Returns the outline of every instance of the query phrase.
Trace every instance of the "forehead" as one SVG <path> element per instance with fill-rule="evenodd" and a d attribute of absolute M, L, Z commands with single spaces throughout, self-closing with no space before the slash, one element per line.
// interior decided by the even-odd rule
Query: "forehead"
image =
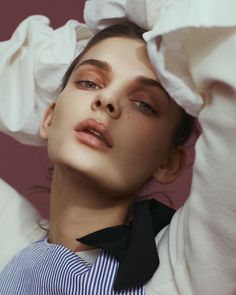
<path fill-rule="evenodd" d="M 124 37 L 112 37 L 101 41 L 90 48 L 82 57 L 79 61 L 79 64 L 88 59 L 95 59 L 103 61 L 110 65 L 111 71 L 124 72 L 127 74 L 137 75 L 145 75 L 155 79 L 156 78 L 151 64 L 148 58 L 145 42 L 141 40 Z"/>

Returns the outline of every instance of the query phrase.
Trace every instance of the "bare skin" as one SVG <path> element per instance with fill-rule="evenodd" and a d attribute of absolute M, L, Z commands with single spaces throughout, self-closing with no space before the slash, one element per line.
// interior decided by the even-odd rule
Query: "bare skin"
<path fill-rule="evenodd" d="M 74 172 L 64 169 L 56 168 L 51 193 L 50 220 L 49 242 L 50 242 L 62 245 L 76 252 L 90 249 L 90 247 L 79 243 L 76 239 L 100 229 L 117 225 L 125 224 L 130 207 L 133 203 L 134 198 L 112 199 L 110 195 L 97 189 L 96 187 L 92 187 L 90 183 L 81 179 L 78 184 L 78 178 L 74 179 L 72 175 Z"/>

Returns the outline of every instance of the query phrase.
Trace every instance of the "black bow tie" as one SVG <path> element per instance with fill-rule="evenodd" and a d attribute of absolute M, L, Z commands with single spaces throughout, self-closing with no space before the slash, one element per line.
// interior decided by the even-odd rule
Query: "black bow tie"
<path fill-rule="evenodd" d="M 133 220 L 128 226 L 124 225 L 107 228 L 100 230 L 76 240 L 84 244 L 103 249 L 112 254 L 119 261 L 119 265 L 114 285 L 114 290 L 120 290 L 137 286 L 141 286 L 151 279 L 159 264 L 159 259 L 155 242 L 155 237 L 159 231 L 169 223 L 175 211 L 174 210 L 155 200 L 147 200 L 135 203 L 133 210 Z"/>

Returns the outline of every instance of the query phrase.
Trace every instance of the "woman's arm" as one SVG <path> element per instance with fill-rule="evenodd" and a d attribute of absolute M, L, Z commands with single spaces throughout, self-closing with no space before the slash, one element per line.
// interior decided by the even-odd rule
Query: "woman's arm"
<path fill-rule="evenodd" d="M 21 22 L 9 41 L 0 42 L 0 131 L 10 135 L 19 141 L 28 144 L 39 145 L 43 144 L 38 135 L 38 129 L 41 118 L 47 105 L 57 97 L 62 77 L 68 66 L 90 37 L 91 33 L 85 25 L 73 20 L 67 22 L 64 26 L 54 30 L 49 25 L 49 20 L 43 16 L 32 16 Z"/>
<path fill-rule="evenodd" d="M 236 200 L 235 196 L 236 188 L 235 176 L 236 172 L 236 78 L 235 74 L 236 54 L 236 28 L 209 28 L 193 29 L 186 33 L 182 46 L 186 57 L 191 75 L 197 90 L 201 92 L 205 105 L 198 116 L 202 129 L 202 133 L 196 144 L 196 158 L 193 170 L 193 177 L 191 193 L 184 207 L 178 210 L 171 223 L 157 238 L 157 246 L 161 262 L 158 270 L 147 286 L 147 294 L 179 294 L 183 295 L 198 294 L 210 295 L 215 294 L 233 295 L 236 291 L 236 284 L 235 280 L 236 268 Z"/>

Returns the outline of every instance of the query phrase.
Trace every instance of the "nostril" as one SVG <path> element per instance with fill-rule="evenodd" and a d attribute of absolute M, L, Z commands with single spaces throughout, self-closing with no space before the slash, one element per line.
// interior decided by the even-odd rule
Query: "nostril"
<path fill-rule="evenodd" d="M 109 104 L 107 106 L 110 113 L 113 113 L 114 112 L 114 108 L 113 105 Z"/>
<path fill-rule="evenodd" d="M 99 101 L 96 101 L 95 105 L 97 106 L 95 107 L 100 107 L 101 105 L 101 101 L 97 100 Z"/>

